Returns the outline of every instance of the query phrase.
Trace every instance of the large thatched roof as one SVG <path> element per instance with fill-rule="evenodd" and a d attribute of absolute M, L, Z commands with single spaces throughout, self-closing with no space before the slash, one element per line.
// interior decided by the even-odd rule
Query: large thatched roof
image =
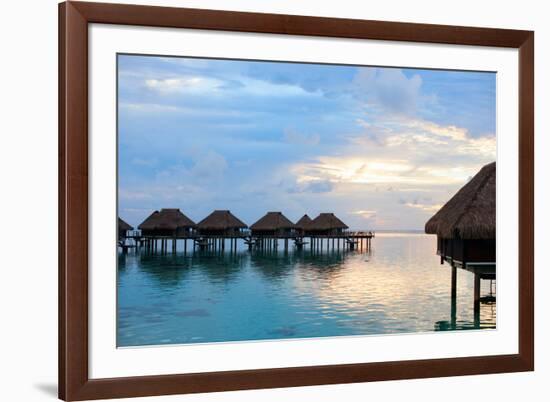
<path fill-rule="evenodd" d="M 346 229 L 349 227 L 332 213 L 321 213 L 308 225 L 306 229 L 311 230 L 321 230 L 342 229 Z"/>
<path fill-rule="evenodd" d="M 196 226 L 194 222 L 186 216 L 178 209 L 162 209 L 159 211 L 155 211 L 138 226 L 139 229 L 144 230 L 175 230 L 179 228 L 192 228 Z"/>
<path fill-rule="evenodd" d="M 118 220 L 118 230 L 122 231 L 126 231 L 133 230 L 134 228 L 126 222 L 119 217 Z"/>
<path fill-rule="evenodd" d="M 198 223 L 198 228 L 205 230 L 223 230 L 232 229 L 247 228 L 246 224 L 236 217 L 228 210 L 215 210 L 208 216 Z"/>
<path fill-rule="evenodd" d="M 495 239 L 496 213 L 496 161 L 485 166 L 446 203 L 425 225 L 425 233 L 436 234 L 443 238 L 482 239 Z"/>
<path fill-rule="evenodd" d="M 307 229 L 310 224 L 311 224 L 312 220 L 312 219 L 306 214 L 300 218 L 295 225 L 296 228 L 303 230 Z"/>
<path fill-rule="evenodd" d="M 280 212 L 269 212 L 265 215 L 252 225 L 251 224 L 250 229 L 259 231 L 266 230 L 290 229 L 296 227 L 293 223 Z"/>

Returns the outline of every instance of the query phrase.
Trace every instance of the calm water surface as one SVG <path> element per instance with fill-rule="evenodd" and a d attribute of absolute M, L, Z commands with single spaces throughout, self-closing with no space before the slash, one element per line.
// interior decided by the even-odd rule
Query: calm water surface
<path fill-rule="evenodd" d="M 119 255 L 118 282 L 118 317 L 117 336 L 118 346 L 130 346 L 332 336 L 380 334 L 488 328 L 496 327 L 496 301 L 490 294 L 489 281 L 482 281 L 482 303 L 479 323 L 474 322 L 473 301 L 473 274 L 459 269 L 456 314 L 456 324 L 451 322 L 451 304 L 450 295 L 451 269 L 448 264 L 440 265 L 436 250 L 436 237 L 428 234 L 377 233 L 370 252 L 327 252 L 313 255 L 309 250 L 284 252 L 281 245 L 278 253 L 240 250 L 235 254 L 192 253 L 162 256 L 141 254 Z"/>

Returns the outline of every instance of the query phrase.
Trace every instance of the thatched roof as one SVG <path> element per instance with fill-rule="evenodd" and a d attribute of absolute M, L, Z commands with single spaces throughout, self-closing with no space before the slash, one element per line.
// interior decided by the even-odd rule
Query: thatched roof
<path fill-rule="evenodd" d="M 306 213 L 305 215 L 300 218 L 295 225 L 296 228 L 304 230 L 311 224 L 312 220 Z"/>
<path fill-rule="evenodd" d="M 346 229 L 349 227 L 332 213 L 321 213 L 308 225 L 306 229 L 311 230 L 321 230 L 342 229 Z"/>
<path fill-rule="evenodd" d="M 290 229 L 296 227 L 293 223 L 280 212 L 269 212 L 265 215 L 252 225 L 251 224 L 250 229 L 259 231 L 266 230 Z"/>
<path fill-rule="evenodd" d="M 446 203 L 425 225 L 425 233 L 436 234 L 443 238 L 482 239 L 495 239 L 496 213 L 496 161 L 485 166 Z"/>
<path fill-rule="evenodd" d="M 247 228 L 247 225 L 240 220 L 236 217 L 228 210 L 215 210 L 208 216 L 198 223 L 198 228 L 205 230 L 223 230 L 232 229 Z"/>
<path fill-rule="evenodd" d="M 144 230 L 175 230 L 179 228 L 192 228 L 196 226 L 196 224 L 178 209 L 161 209 L 161 211 L 155 211 L 138 226 L 139 229 Z"/>
<path fill-rule="evenodd" d="M 118 220 L 118 230 L 129 231 L 129 230 L 133 230 L 134 228 L 126 222 L 119 217 Z"/>

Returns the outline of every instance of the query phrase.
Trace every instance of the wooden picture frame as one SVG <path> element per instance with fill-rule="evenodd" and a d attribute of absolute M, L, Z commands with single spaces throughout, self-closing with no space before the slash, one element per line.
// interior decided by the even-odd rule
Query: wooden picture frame
<path fill-rule="evenodd" d="M 284 387 L 510 372 L 534 370 L 534 71 L 534 32 L 526 31 L 328 18 L 98 3 L 66 2 L 59 5 L 59 398 L 66 400 L 80 400 Z M 199 29 L 363 39 L 501 47 L 519 49 L 519 210 L 519 354 L 507 355 L 317 366 L 102 379 L 90 379 L 88 371 L 88 128 L 88 25 L 92 23 Z"/>

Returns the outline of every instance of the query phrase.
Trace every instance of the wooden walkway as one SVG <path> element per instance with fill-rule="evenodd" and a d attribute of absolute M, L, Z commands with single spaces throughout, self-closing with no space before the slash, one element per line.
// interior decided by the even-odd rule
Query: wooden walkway
<path fill-rule="evenodd" d="M 233 234 L 220 235 L 190 234 L 183 236 L 144 236 L 137 230 L 126 236 L 125 241 L 119 241 L 119 246 L 123 252 L 133 249 L 137 251 L 142 250 L 149 253 L 160 253 L 164 254 L 169 252 L 176 253 L 179 244 L 183 243 L 183 252 L 199 250 L 223 251 L 227 250 L 237 252 L 239 241 L 250 250 L 276 250 L 281 246 L 286 252 L 292 244 L 298 250 L 308 249 L 317 252 L 340 250 L 354 250 L 365 251 L 370 250 L 372 238 L 376 237 L 373 231 L 349 231 L 331 234 L 301 234 L 297 233 L 274 235 L 258 235 L 248 231 L 243 231 Z"/>

